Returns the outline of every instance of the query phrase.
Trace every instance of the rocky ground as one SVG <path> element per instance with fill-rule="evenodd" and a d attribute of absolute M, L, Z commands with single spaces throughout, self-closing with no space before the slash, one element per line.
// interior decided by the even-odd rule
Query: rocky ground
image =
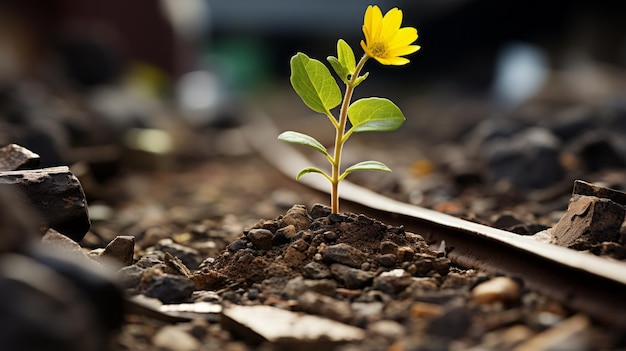
<path fill-rule="evenodd" d="M 64 242 L 92 262 L 107 266 L 102 257 L 114 258 L 114 276 L 132 305 L 125 310 L 123 324 L 110 341 L 109 350 L 279 350 L 332 348 L 340 351 L 367 350 L 616 349 L 624 348 L 623 331 L 601 323 L 525 287 L 524 281 L 513 277 L 499 277 L 452 264 L 441 249 L 432 247 L 419 235 L 356 212 L 345 202 L 341 214 L 329 215 L 327 196 L 310 190 L 279 173 L 249 148 L 233 125 L 246 124 L 245 111 L 237 111 L 216 125 L 192 126 L 166 115 L 172 111 L 140 101 L 128 112 L 132 119 L 115 119 L 113 111 L 97 110 L 47 90 L 24 90 L 6 90 L 0 109 L 6 116 L 3 139 L 23 143 L 41 151 L 44 162 L 69 164 L 82 183 L 88 200 L 91 228 L 78 247 L 49 232 L 44 242 L 51 246 Z M 626 129 L 624 101 L 619 98 L 572 102 L 539 99 L 511 112 L 493 111 L 486 102 L 439 96 L 405 97 L 401 104 L 407 116 L 406 126 L 393 134 L 355 136 L 346 147 L 345 163 L 370 158 L 386 162 L 394 173 L 356 173 L 348 179 L 394 198 L 528 236 L 551 227 L 566 213 L 574 179 L 581 179 L 619 190 L 625 188 L 626 149 L 621 137 Z M 280 93 L 259 103 L 281 130 L 313 131 L 326 144 L 330 134 L 288 94 Z M 621 219 L 608 241 L 580 248 L 616 259 L 624 259 L 623 205 Z M 113 297 L 97 293 L 100 310 L 116 304 Z M 143 136 L 156 137 L 163 148 L 155 150 L 141 143 Z M 44 111 L 51 115 L 45 122 L 31 117 Z M 67 305 L 83 306 L 69 298 Z"/>

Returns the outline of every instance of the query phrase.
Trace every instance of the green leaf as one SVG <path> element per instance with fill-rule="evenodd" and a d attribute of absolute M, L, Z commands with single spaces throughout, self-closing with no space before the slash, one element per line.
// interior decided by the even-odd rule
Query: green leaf
<path fill-rule="evenodd" d="M 356 62 L 354 54 L 352 49 L 343 39 L 339 39 L 337 43 L 337 57 L 329 56 L 327 59 L 337 74 L 343 82 L 347 84 L 349 80 L 350 75 L 354 74 L 356 67 Z"/>
<path fill-rule="evenodd" d="M 337 43 L 338 60 L 347 71 L 350 75 L 354 73 L 356 68 L 356 62 L 354 54 L 352 49 L 343 39 L 339 39 Z"/>
<path fill-rule="evenodd" d="M 318 141 L 314 138 L 308 135 L 302 133 L 291 131 L 282 132 L 278 137 L 279 140 L 291 143 L 303 145 L 310 147 L 320 152 L 325 155 L 330 156 L 327 151 L 325 147 Z"/>
<path fill-rule="evenodd" d="M 358 77 L 357 78 L 354 83 L 354 87 L 358 86 L 360 84 L 368 77 L 369 73 L 370 72 L 366 72 L 366 73 Z"/>
<path fill-rule="evenodd" d="M 312 59 L 302 53 L 298 53 L 292 57 L 290 62 L 291 68 L 291 72 L 290 81 L 294 89 L 306 105 L 314 111 L 325 114 L 331 109 L 339 105 L 342 99 L 340 89 L 335 80 L 326 66 L 318 60 Z"/>
<path fill-rule="evenodd" d="M 330 177 L 323 171 L 321 169 L 314 167 L 308 167 L 300 171 L 296 177 L 296 180 L 298 180 L 304 175 L 310 173 L 317 173 L 321 174 L 327 179 L 330 181 Z"/>
<path fill-rule="evenodd" d="M 405 118 L 400 109 L 394 103 L 387 99 L 373 97 L 358 100 L 351 104 L 348 110 L 348 116 L 353 126 L 350 132 L 383 131 L 392 131 L 398 129 L 404 122 Z"/>
<path fill-rule="evenodd" d="M 360 170 L 375 170 L 380 171 L 391 172 L 391 169 L 381 162 L 375 161 L 369 160 L 371 161 L 366 161 L 360 162 L 346 169 L 341 176 L 339 180 L 343 180 L 346 176 L 355 171 Z"/>
<path fill-rule="evenodd" d="M 337 58 L 332 56 L 328 56 L 327 59 L 331 66 L 334 70 L 337 75 L 343 82 L 347 84 L 348 81 L 347 78 L 349 74 L 347 70 L 340 62 Z"/>

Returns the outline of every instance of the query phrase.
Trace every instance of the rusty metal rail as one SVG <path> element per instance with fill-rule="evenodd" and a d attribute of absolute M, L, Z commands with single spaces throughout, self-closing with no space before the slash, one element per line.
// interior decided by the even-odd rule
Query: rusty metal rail
<path fill-rule="evenodd" d="M 404 225 L 407 230 L 423 235 L 429 242 L 445 242 L 446 247 L 452 249 L 447 256 L 455 263 L 468 268 L 482 269 L 493 274 L 504 274 L 522 279 L 526 287 L 544 294 L 575 310 L 584 312 L 603 322 L 626 330 L 626 263 L 606 259 L 554 245 L 539 242 L 531 238 L 468 221 L 445 214 L 401 202 L 381 195 L 344 180 L 340 186 L 339 194 L 343 201 L 349 201 L 352 208 L 390 224 Z M 288 177 L 293 178 L 302 169 L 311 165 L 311 161 L 287 144 L 276 140 L 278 131 L 269 117 L 257 111 L 242 130 L 251 146 L 273 166 Z M 315 190 L 327 193 L 329 188 L 327 181 L 320 177 L 303 177 L 300 182 Z"/>

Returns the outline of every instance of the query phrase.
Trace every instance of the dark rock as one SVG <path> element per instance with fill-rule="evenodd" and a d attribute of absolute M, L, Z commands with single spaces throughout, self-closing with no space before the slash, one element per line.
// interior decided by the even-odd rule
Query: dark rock
<path fill-rule="evenodd" d="M 470 314 L 465 307 L 457 306 L 458 307 L 453 307 L 445 311 L 441 315 L 431 319 L 426 329 L 431 334 L 441 337 L 453 339 L 462 337 L 470 327 L 471 323 L 471 318 Z"/>
<path fill-rule="evenodd" d="M 378 276 L 374 278 L 373 283 L 373 288 L 384 292 L 390 295 L 394 295 L 402 291 L 408 287 L 412 282 L 412 276 L 407 272 L 401 269 L 396 269 L 391 271 L 382 273 Z"/>
<path fill-rule="evenodd" d="M 116 280 L 122 288 L 133 288 L 139 286 L 145 269 L 139 267 L 135 265 L 132 265 L 123 267 L 117 272 L 115 276 Z"/>
<path fill-rule="evenodd" d="M 376 262 L 382 266 L 385 267 L 389 268 L 393 267 L 397 264 L 398 260 L 397 256 L 395 254 L 389 253 L 390 254 L 385 254 L 377 256 L 376 258 Z"/>
<path fill-rule="evenodd" d="M 610 241 L 617 242 L 620 238 L 620 230 L 626 214 L 626 208 L 616 203 L 609 199 L 590 196 L 579 196 L 570 203 L 566 213 L 555 226 L 547 231 L 551 236 L 551 241 L 558 245 L 568 247 L 581 239 L 591 243 L 597 243 L 605 241 Z"/>
<path fill-rule="evenodd" d="M 297 232 L 294 225 L 288 225 L 275 231 L 275 233 L 272 239 L 272 245 L 276 246 L 288 243 L 294 238 Z"/>
<path fill-rule="evenodd" d="M 354 319 L 355 315 L 350 303 L 347 301 L 340 300 L 327 296 L 312 292 L 306 292 L 301 294 L 297 301 L 299 309 L 305 312 L 319 315 L 324 317 L 343 322 L 349 322 Z"/>
<path fill-rule="evenodd" d="M 270 231 L 266 229 L 253 229 L 248 232 L 247 237 L 256 247 L 262 250 L 269 250 L 272 246 L 272 241 L 274 234 Z"/>
<path fill-rule="evenodd" d="M 324 218 L 331 214 L 332 211 L 330 207 L 320 204 L 314 204 L 311 209 L 309 213 L 310 213 L 310 215 L 313 219 Z"/>
<path fill-rule="evenodd" d="M 169 274 L 164 274 L 151 277 L 145 289 L 145 296 L 156 298 L 165 304 L 183 302 L 189 299 L 195 289 L 195 285 L 191 279 L 181 276 Z"/>
<path fill-rule="evenodd" d="M 621 134 L 617 135 L 609 132 L 595 130 L 588 132 L 580 137 L 574 142 L 572 142 L 573 148 L 573 153 L 576 154 L 586 170 L 593 172 L 609 168 L 623 168 L 626 164 L 626 145 Z"/>
<path fill-rule="evenodd" d="M 360 267 L 363 262 L 365 262 L 366 256 L 363 252 L 349 245 L 344 243 L 328 246 L 321 252 L 323 259 L 327 261 L 340 263 L 348 266 L 357 268 Z"/>
<path fill-rule="evenodd" d="M 329 267 L 323 264 L 316 262 L 310 262 L 303 267 L 302 273 L 305 278 L 312 279 L 322 279 L 329 278 L 331 275 Z"/>
<path fill-rule="evenodd" d="M 343 284 L 346 288 L 351 289 L 355 289 L 362 288 L 369 284 L 373 279 L 376 273 L 364 271 L 360 269 L 354 268 L 349 267 L 345 265 L 336 263 L 331 265 L 330 271 L 334 278 Z"/>
<path fill-rule="evenodd" d="M 504 179 L 509 181 L 518 188 L 525 189 L 543 188 L 553 184 L 562 179 L 564 175 L 564 171 L 560 163 L 560 141 L 546 129 L 536 127 L 527 129 L 509 138 L 496 139 L 485 145 L 485 153 L 488 170 L 493 182 Z"/>
<path fill-rule="evenodd" d="M 245 249 L 248 242 L 247 241 L 242 239 L 239 239 L 232 242 L 227 246 L 227 250 L 232 253 L 234 253 L 240 250 Z"/>

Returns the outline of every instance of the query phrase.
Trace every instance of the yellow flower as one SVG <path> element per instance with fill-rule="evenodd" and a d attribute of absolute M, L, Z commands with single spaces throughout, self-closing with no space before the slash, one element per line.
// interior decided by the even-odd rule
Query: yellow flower
<path fill-rule="evenodd" d="M 402 20 L 402 11 L 397 8 L 392 8 L 383 16 L 379 7 L 370 5 L 365 12 L 363 30 L 365 40 L 360 43 L 366 55 L 385 65 L 403 65 L 409 63 L 409 60 L 401 56 L 407 55 L 415 52 L 421 48 L 417 45 L 411 45 L 419 37 L 416 29 L 412 27 L 406 27 L 400 28 Z"/>

